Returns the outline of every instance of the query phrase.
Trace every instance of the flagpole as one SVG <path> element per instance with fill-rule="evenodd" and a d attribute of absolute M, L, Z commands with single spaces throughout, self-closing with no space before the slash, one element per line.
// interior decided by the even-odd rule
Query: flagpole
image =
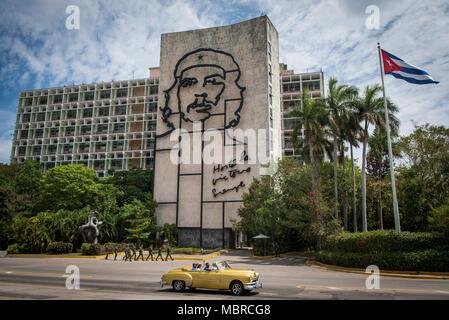
<path fill-rule="evenodd" d="M 385 117 L 388 147 L 389 160 L 391 181 L 393 202 L 393 206 L 395 229 L 397 232 L 401 232 L 399 211 L 396 192 L 395 176 L 394 169 L 394 165 L 392 149 L 390 129 L 389 116 L 387 105 L 387 101 L 385 92 L 384 75 L 384 68 L 383 61 L 381 53 L 381 47 L 379 42 L 378 44 L 378 48 L 380 67 L 383 94 L 384 106 Z"/>

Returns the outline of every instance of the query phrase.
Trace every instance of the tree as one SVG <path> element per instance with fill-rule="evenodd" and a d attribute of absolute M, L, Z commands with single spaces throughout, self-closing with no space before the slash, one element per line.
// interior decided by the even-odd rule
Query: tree
<path fill-rule="evenodd" d="M 96 176 L 93 170 L 82 165 L 74 164 L 68 164 L 55 167 L 45 172 L 42 178 L 41 185 L 42 195 L 41 204 L 41 208 L 49 210 L 57 210 L 61 209 L 72 210 L 82 208 L 89 204 L 94 203 L 94 198 L 97 188 Z"/>
<path fill-rule="evenodd" d="M 374 85 L 372 86 L 366 86 L 364 92 L 363 96 L 359 97 L 354 104 L 359 121 L 362 122 L 362 131 L 361 135 L 362 145 L 362 231 L 368 231 L 367 221 L 366 192 L 366 163 L 367 147 L 369 136 L 369 125 L 380 126 L 385 126 L 384 104 L 383 99 L 380 95 L 382 88 L 378 85 Z M 397 132 L 399 125 L 399 121 L 394 114 L 398 112 L 398 109 L 391 101 L 387 100 L 387 109 L 389 113 L 391 132 Z"/>
<path fill-rule="evenodd" d="M 135 242 L 144 243 L 148 242 L 150 236 L 155 230 L 155 219 L 154 214 L 156 206 L 154 201 L 142 202 L 135 198 L 133 201 L 124 205 L 121 210 L 118 219 L 117 224 L 119 227 L 120 238 Z"/>
<path fill-rule="evenodd" d="M 328 95 L 325 100 L 329 115 L 328 119 L 329 123 L 330 131 L 333 137 L 333 157 L 332 155 L 334 174 L 334 213 L 337 219 L 339 216 L 339 210 L 338 183 L 337 153 L 340 149 L 340 161 L 343 166 L 345 165 L 344 156 L 344 144 L 348 137 L 351 121 L 351 105 L 357 96 L 359 90 L 355 87 L 346 85 L 339 85 L 337 79 L 331 76 L 328 86 Z M 344 201 L 344 217 L 345 227 L 347 230 L 347 210 L 346 201 Z M 344 200 L 346 200 L 346 193 L 344 193 Z"/>
<path fill-rule="evenodd" d="M 114 172 L 113 176 L 109 176 L 102 179 L 101 178 L 101 182 L 107 184 L 111 184 L 121 191 L 122 193 L 118 200 L 120 206 L 126 203 L 130 203 L 135 199 L 142 201 L 146 201 L 151 198 L 153 179 L 153 174 L 151 170 L 147 170 L 135 168 L 132 169 L 127 171 L 122 171 Z"/>
<path fill-rule="evenodd" d="M 398 181 L 398 197 L 401 208 L 401 222 L 405 230 L 413 231 L 424 230 L 428 227 L 429 216 L 434 208 L 441 207 L 449 196 L 449 128 L 442 126 L 434 126 L 427 124 L 420 126 L 416 125 L 414 130 L 410 135 L 403 137 L 399 140 L 398 146 L 403 163 L 399 170 Z"/>
<path fill-rule="evenodd" d="M 379 222 L 379 228 L 383 230 L 384 228 L 383 224 L 382 203 L 382 182 L 383 178 L 387 176 L 390 168 L 389 163 L 387 147 L 387 137 L 386 132 L 377 126 L 373 133 L 368 142 L 370 149 L 367 156 L 367 170 L 368 174 L 372 176 L 376 180 L 377 198 L 377 207 Z"/>
<path fill-rule="evenodd" d="M 308 149 L 309 159 L 312 168 L 312 172 L 311 176 L 312 180 L 312 187 L 313 191 L 319 194 L 319 179 L 316 159 L 317 155 L 323 154 L 323 150 L 328 142 L 326 138 L 327 133 L 326 128 L 328 115 L 325 106 L 324 100 L 312 100 L 308 91 L 304 90 L 302 94 L 301 104 L 297 106 L 290 112 L 290 116 L 298 119 L 296 131 L 298 134 L 301 129 L 304 133 L 304 141 Z"/>
<path fill-rule="evenodd" d="M 39 166 L 39 162 L 32 160 L 27 160 L 21 164 L 14 164 L 8 165 L 0 164 L 0 218 L 10 218 L 16 214 L 22 212 L 30 213 L 35 212 L 35 207 L 40 194 L 40 181 L 42 174 Z"/>

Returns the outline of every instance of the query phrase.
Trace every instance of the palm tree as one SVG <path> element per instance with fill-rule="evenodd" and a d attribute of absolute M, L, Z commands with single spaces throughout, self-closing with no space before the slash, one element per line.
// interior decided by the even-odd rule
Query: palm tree
<path fill-rule="evenodd" d="M 303 139 L 304 145 L 302 149 L 308 149 L 308 159 L 310 162 L 312 169 L 312 186 L 313 190 L 317 195 L 319 192 L 319 180 L 317 168 L 317 159 L 323 152 L 323 147 L 327 144 L 326 137 L 326 131 L 327 111 L 323 100 L 312 100 L 308 91 L 304 90 L 302 94 L 301 104 L 296 106 L 289 114 L 290 117 L 297 118 L 298 121 L 296 125 L 295 132 L 303 131 Z"/>
<path fill-rule="evenodd" d="M 362 222 L 362 229 L 365 233 L 367 230 L 366 185 L 366 162 L 367 144 L 369 137 L 369 124 L 376 126 L 385 127 L 385 119 L 383 99 L 380 95 L 382 91 L 382 87 L 378 84 L 371 86 L 366 86 L 363 96 L 359 98 L 354 105 L 359 119 L 362 123 L 362 132 L 361 136 L 362 148 Z M 391 130 L 394 131 L 399 127 L 399 121 L 395 115 L 398 111 L 398 109 L 391 101 L 387 100 L 387 108 L 389 113 Z"/>
<path fill-rule="evenodd" d="M 338 172 L 337 165 L 338 159 L 337 154 L 339 149 L 341 162 L 343 169 L 345 165 L 344 152 L 344 144 L 347 139 L 349 128 L 351 111 L 350 110 L 351 104 L 357 95 L 359 90 L 355 87 L 346 85 L 339 85 L 337 79 L 333 77 L 331 77 L 328 84 L 328 95 L 326 99 L 326 106 L 330 115 L 329 120 L 329 126 L 333 139 L 333 157 L 332 155 L 334 174 L 334 195 L 335 199 L 334 206 L 335 217 L 338 218 L 339 214 L 338 180 Z M 344 210 L 345 229 L 347 229 L 347 210 Z"/>

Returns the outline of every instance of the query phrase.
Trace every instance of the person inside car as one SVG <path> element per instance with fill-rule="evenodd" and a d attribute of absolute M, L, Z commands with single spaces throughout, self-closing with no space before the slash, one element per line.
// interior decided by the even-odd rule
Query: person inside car
<path fill-rule="evenodd" d="M 212 270 L 210 265 L 208 262 L 205 264 L 204 271 L 211 271 Z"/>

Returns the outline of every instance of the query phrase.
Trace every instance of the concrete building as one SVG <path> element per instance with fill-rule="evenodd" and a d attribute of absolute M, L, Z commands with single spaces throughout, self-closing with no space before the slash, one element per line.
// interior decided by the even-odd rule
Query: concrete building
<path fill-rule="evenodd" d="M 39 160 L 45 170 L 58 165 L 69 164 L 83 164 L 95 170 L 99 176 L 104 176 L 111 170 L 119 171 L 134 168 L 153 168 L 156 115 L 158 100 L 158 78 L 87 84 L 33 90 L 20 92 L 11 155 L 11 162 L 21 163 L 27 159 Z"/>
<path fill-rule="evenodd" d="M 301 158 L 293 146 L 292 137 L 294 129 L 297 125 L 297 118 L 289 116 L 289 114 L 295 106 L 300 105 L 303 90 L 308 90 L 309 93 L 312 99 L 322 98 L 325 96 L 324 87 L 324 76 L 322 71 L 318 72 L 302 73 L 295 73 L 294 70 L 288 70 L 287 65 L 282 62 L 280 67 L 281 73 L 281 90 L 282 124 L 283 155 L 289 157 Z"/>
<path fill-rule="evenodd" d="M 263 147 L 267 161 L 274 162 L 282 157 L 281 141 L 280 77 L 279 64 L 278 33 L 267 17 L 261 17 L 228 26 L 183 32 L 163 34 L 161 40 L 159 111 L 158 118 L 155 157 L 154 199 L 159 203 L 156 212 L 158 223 L 175 223 L 178 227 L 178 243 L 182 246 L 209 247 L 232 247 L 235 240 L 232 230 L 232 220 L 238 218 L 238 210 L 242 203 L 242 193 L 247 191 L 254 177 L 263 174 L 262 164 L 267 163 L 250 153 L 250 159 L 238 163 L 246 151 L 257 144 L 257 148 Z M 235 129 L 248 130 L 263 130 L 265 134 L 262 142 L 237 140 L 230 132 Z M 211 146 L 222 156 L 208 164 L 203 158 Z M 187 154 L 192 155 L 188 160 L 199 159 L 199 161 L 176 161 Z M 214 135 L 214 139 L 207 144 L 206 136 Z M 226 160 L 225 154 L 232 154 Z"/>

